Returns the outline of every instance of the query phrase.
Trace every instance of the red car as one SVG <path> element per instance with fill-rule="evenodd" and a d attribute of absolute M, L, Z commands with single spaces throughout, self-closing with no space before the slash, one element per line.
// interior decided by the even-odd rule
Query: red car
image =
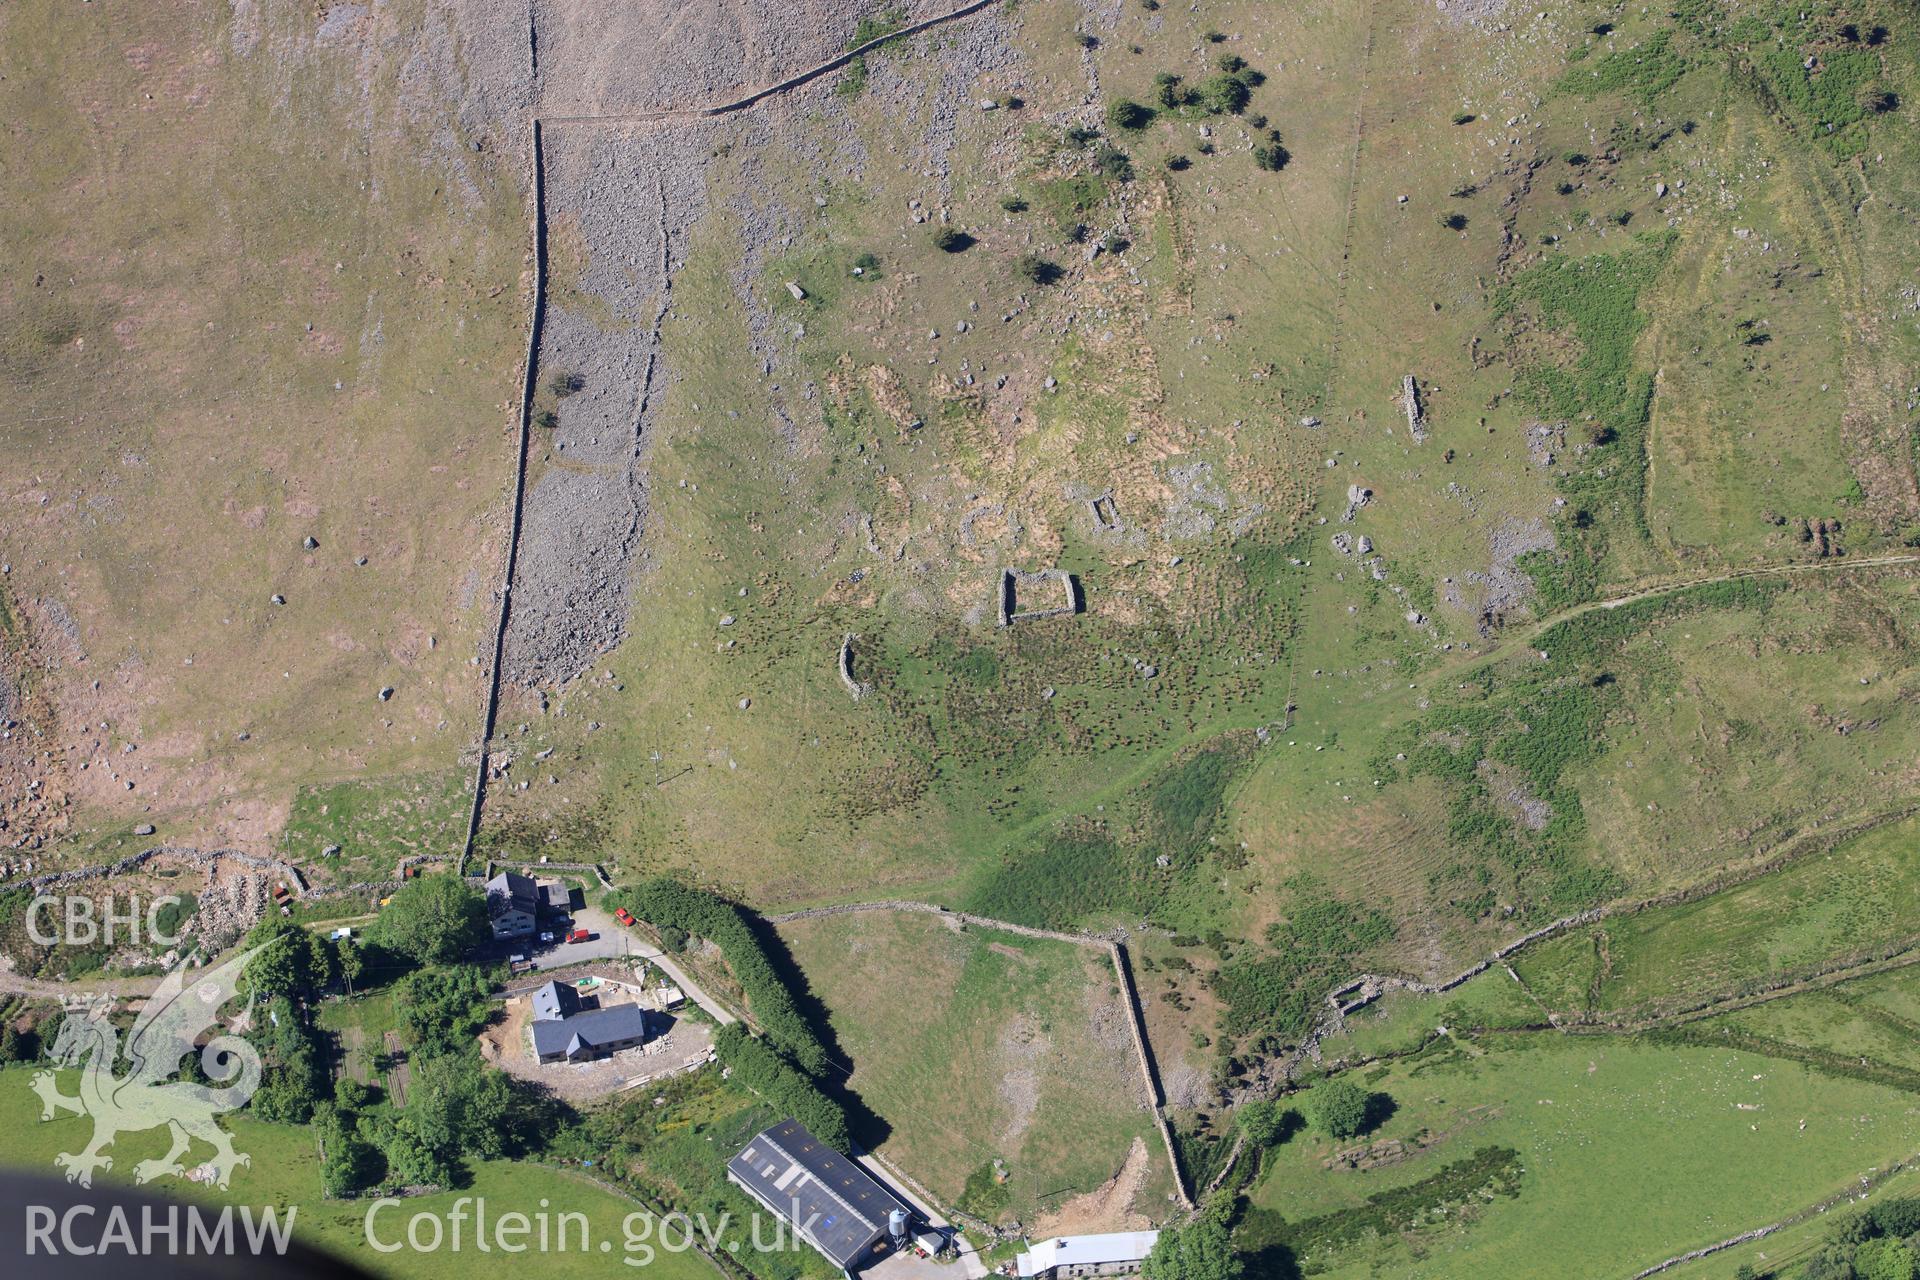
<path fill-rule="evenodd" d="M 582 943 L 590 940 L 592 936 L 589 930 L 583 929 L 575 929 L 567 935 L 567 942 L 572 943 Z"/>
<path fill-rule="evenodd" d="M 616 910 L 615 917 L 621 924 L 630 927 L 634 926 L 636 922 L 635 918 L 624 907 Z"/>

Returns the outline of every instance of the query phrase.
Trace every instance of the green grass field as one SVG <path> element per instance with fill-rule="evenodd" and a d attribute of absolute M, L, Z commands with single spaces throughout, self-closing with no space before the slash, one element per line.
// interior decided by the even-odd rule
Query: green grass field
<path fill-rule="evenodd" d="M 407 1199 L 376 1214 L 369 1240 L 366 1214 L 372 1203 L 324 1200 L 320 1189 L 319 1158 L 311 1129 L 261 1124 L 242 1114 L 225 1119 L 237 1149 L 251 1157 L 251 1164 L 237 1171 L 226 1193 L 199 1188 L 179 1192 L 157 1183 L 148 1189 L 188 1195 L 203 1203 L 277 1207 L 293 1214 L 295 1238 L 347 1260 L 371 1274 L 396 1280 L 427 1280 L 467 1274 L 484 1258 L 475 1248 L 469 1223 L 465 1250 L 453 1251 L 446 1216 L 462 1197 L 485 1198 L 489 1213 L 548 1213 L 558 1242 L 560 1214 L 583 1214 L 586 1219 L 587 1245 L 581 1249 L 579 1227 L 570 1227 L 566 1248 L 522 1257 L 521 1264 L 537 1268 L 539 1274 L 566 1277 L 601 1275 L 627 1253 L 627 1217 L 639 1207 L 570 1173 L 541 1166 L 499 1161 L 476 1164 L 470 1187 Z M 92 1128 L 88 1118 L 67 1116 L 45 1123 L 38 1122 L 40 1102 L 28 1086 L 30 1071 L 14 1067 L 0 1072 L 0 1126 L 10 1135 L 0 1153 L 9 1166 L 56 1176 L 54 1154 L 83 1147 Z M 166 1151 L 165 1132 L 157 1130 L 123 1137 L 110 1148 L 114 1178 L 129 1177 L 133 1164 Z M 715 1276 L 715 1269 L 696 1253 L 659 1252 L 639 1273 L 679 1280 Z M 442 1218 L 443 1247 L 435 1251 L 416 1250 L 407 1242 L 408 1220 L 420 1213 Z M 375 1249 L 372 1242 L 403 1247 L 390 1253 Z M 431 1241 L 430 1228 L 421 1227 L 420 1241 Z M 643 1230 L 638 1218 L 631 1223 L 635 1237 Z M 631 1256 L 641 1257 L 638 1240 Z"/>
<path fill-rule="evenodd" d="M 846 1082 L 892 1130 L 877 1150 L 944 1200 L 991 1220 L 1006 1217 L 1031 1224 L 1124 1173 L 1125 1191 L 1105 1210 L 1117 1230 L 1132 1214 L 1156 1221 L 1166 1216 L 1171 1179 L 1145 1098 L 1111 968 L 1100 949 L 969 928 L 954 930 L 936 916 L 873 913 L 797 922 L 780 929 L 812 991 L 826 1005 L 834 1035 L 854 1066 Z M 1128 1160 L 1134 1142 L 1143 1144 L 1145 1159 Z"/>
<path fill-rule="evenodd" d="M 1312 1133 L 1298 1135 L 1272 1157 L 1241 1238 L 1251 1244 L 1287 1236 L 1271 1214 L 1297 1226 L 1317 1220 L 1322 1237 L 1333 1233 L 1325 1215 L 1360 1214 L 1370 1197 L 1424 1180 L 1490 1146 L 1518 1153 L 1517 1195 L 1477 1195 L 1423 1205 L 1406 1230 L 1292 1260 L 1313 1274 L 1443 1276 L 1625 1274 L 1678 1252 L 1736 1234 L 1839 1191 L 1864 1172 L 1920 1151 L 1920 1110 L 1907 1092 L 1823 1076 L 1754 1054 L 1706 1049 L 1667 1049 L 1614 1038 L 1567 1038 L 1537 1034 L 1451 1042 L 1416 1058 L 1364 1073 L 1368 1087 L 1390 1093 L 1398 1108 L 1373 1137 L 1428 1142 L 1411 1160 L 1366 1172 L 1321 1167 L 1334 1145 Z"/>
<path fill-rule="evenodd" d="M 1814 850 L 1769 875 L 1693 902 L 1654 908 L 1572 932 L 1524 952 L 1514 964 L 1536 995 L 1553 1008 L 1615 1013 L 1676 1007 L 1710 995 L 1733 995 L 1814 972 L 1849 956 L 1859 957 L 1909 943 L 1920 934 L 1920 913 L 1912 906 L 1920 869 L 1913 850 L 1920 819 L 1907 818 L 1885 824 L 1826 850 Z"/>

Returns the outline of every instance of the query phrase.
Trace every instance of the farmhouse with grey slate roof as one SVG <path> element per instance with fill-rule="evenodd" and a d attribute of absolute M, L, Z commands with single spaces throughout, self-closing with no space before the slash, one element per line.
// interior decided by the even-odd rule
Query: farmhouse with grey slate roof
<path fill-rule="evenodd" d="M 536 1059 L 543 1064 L 591 1061 L 646 1042 L 651 1029 L 645 1010 L 636 1004 L 623 1004 L 587 1009 L 573 987 L 550 981 L 532 994 L 533 1019 L 529 1027 Z"/>
<path fill-rule="evenodd" d="M 511 871 L 501 871 L 485 884 L 490 925 L 494 939 L 505 940 L 529 936 L 534 932 L 541 916 L 557 917 L 567 914 L 571 905 L 570 889 L 560 881 L 538 881 Z"/>

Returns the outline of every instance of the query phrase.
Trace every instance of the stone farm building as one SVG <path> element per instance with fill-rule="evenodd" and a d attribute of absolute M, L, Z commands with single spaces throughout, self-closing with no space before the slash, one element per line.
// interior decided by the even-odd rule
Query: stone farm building
<path fill-rule="evenodd" d="M 801 1237 L 848 1275 L 889 1252 L 892 1226 L 903 1227 L 910 1216 L 909 1209 L 850 1160 L 816 1138 L 794 1119 L 787 1119 L 756 1136 L 728 1163 L 727 1177 L 772 1213 L 785 1220 Z"/>
<path fill-rule="evenodd" d="M 530 1030 L 535 1057 L 541 1064 L 587 1062 L 645 1043 L 651 1030 L 645 1009 L 635 1004 L 622 1004 L 586 1009 L 574 988 L 551 980 L 533 993 L 531 1000 L 533 1015 Z"/>
<path fill-rule="evenodd" d="M 1016 1274 L 1024 1280 L 1065 1280 L 1070 1277 L 1137 1275 L 1158 1238 L 1158 1231 L 1144 1231 L 1060 1237 L 1042 1242 L 1016 1257 Z"/>

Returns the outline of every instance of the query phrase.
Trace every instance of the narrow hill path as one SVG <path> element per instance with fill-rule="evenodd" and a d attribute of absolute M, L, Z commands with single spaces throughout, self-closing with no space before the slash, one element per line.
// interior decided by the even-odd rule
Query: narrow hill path
<path fill-rule="evenodd" d="M 1823 575 L 1915 564 L 1920 564 L 1920 553 L 1902 552 L 1875 556 L 1760 565 L 1644 584 L 1610 598 L 1568 606 L 1502 636 L 1492 647 L 1458 654 L 1425 673 L 1423 684 L 1508 656 L 1517 649 L 1534 647 L 1541 637 L 1559 625 L 1596 611 L 1608 611 L 1649 599 L 1723 582 L 1791 576 L 1796 574 Z"/>

